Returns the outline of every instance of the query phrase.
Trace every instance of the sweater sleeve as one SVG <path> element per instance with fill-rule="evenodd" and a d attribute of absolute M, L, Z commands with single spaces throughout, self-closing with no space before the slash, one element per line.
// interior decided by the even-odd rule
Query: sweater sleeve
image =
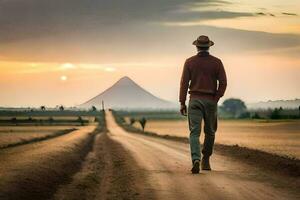
<path fill-rule="evenodd" d="M 217 79 L 219 83 L 219 85 L 216 93 L 216 97 L 219 98 L 223 96 L 226 90 L 227 86 L 227 79 L 225 70 L 222 62 L 220 61 L 219 69 L 217 75 Z"/>
<path fill-rule="evenodd" d="M 190 72 L 188 68 L 188 63 L 189 62 L 185 61 L 181 78 L 180 87 L 179 98 L 179 102 L 180 100 L 181 104 L 185 104 L 187 93 L 189 85 L 190 79 L 191 79 Z"/>

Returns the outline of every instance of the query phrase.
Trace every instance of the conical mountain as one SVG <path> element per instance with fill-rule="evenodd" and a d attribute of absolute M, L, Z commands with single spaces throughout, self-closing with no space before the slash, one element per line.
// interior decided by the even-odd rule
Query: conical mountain
<path fill-rule="evenodd" d="M 109 88 L 95 97 L 83 104 L 79 107 L 90 108 L 91 106 L 95 106 L 101 108 L 102 101 L 104 102 L 105 108 L 122 109 L 171 109 L 176 107 L 176 105 L 168 101 L 159 98 L 153 95 L 144 89 L 132 80 L 128 76 L 122 78 Z"/>

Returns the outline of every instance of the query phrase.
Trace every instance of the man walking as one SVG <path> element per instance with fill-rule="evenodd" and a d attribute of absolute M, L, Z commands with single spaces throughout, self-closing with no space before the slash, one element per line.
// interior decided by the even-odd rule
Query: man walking
<path fill-rule="evenodd" d="M 201 35 L 193 43 L 197 48 L 198 54 L 187 59 L 184 65 L 183 71 L 180 84 L 180 95 L 179 100 L 181 104 L 181 108 L 180 110 L 181 114 L 186 116 L 188 113 L 188 118 L 190 134 L 189 138 L 192 161 L 193 166 L 191 170 L 194 174 L 199 173 L 200 169 L 200 161 L 201 157 L 199 140 L 201 129 L 201 124 L 204 120 L 204 131 L 205 135 L 204 144 L 202 150 L 203 157 L 201 161 L 201 166 L 202 170 L 211 170 L 209 159 L 212 154 L 217 126 L 217 104 L 221 96 L 223 96 L 227 86 L 227 80 L 225 71 L 221 60 L 209 54 L 208 49 L 215 44 L 207 36 Z M 190 99 L 187 111 L 185 102 L 188 89 L 189 89 Z"/>

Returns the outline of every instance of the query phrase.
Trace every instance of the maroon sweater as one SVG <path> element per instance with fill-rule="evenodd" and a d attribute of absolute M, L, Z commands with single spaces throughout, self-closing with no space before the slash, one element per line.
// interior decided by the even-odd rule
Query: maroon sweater
<path fill-rule="evenodd" d="M 218 101 L 218 99 L 224 95 L 227 85 L 227 80 L 225 70 L 221 60 L 211 55 L 207 52 L 199 52 L 198 54 L 187 59 L 184 65 L 180 86 L 180 93 L 179 100 L 183 105 L 185 102 L 188 89 L 189 88 L 190 99 L 208 99 Z"/>

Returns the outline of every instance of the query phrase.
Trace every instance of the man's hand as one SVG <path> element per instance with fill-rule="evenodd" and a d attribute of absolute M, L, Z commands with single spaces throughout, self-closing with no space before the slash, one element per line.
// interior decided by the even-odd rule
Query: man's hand
<path fill-rule="evenodd" d="M 216 103 L 218 103 L 220 98 L 219 96 L 215 96 L 214 99 Z"/>
<path fill-rule="evenodd" d="M 187 116 L 187 108 L 185 104 L 181 104 L 180 112 L 182 114 L 180 115 Z"/>

